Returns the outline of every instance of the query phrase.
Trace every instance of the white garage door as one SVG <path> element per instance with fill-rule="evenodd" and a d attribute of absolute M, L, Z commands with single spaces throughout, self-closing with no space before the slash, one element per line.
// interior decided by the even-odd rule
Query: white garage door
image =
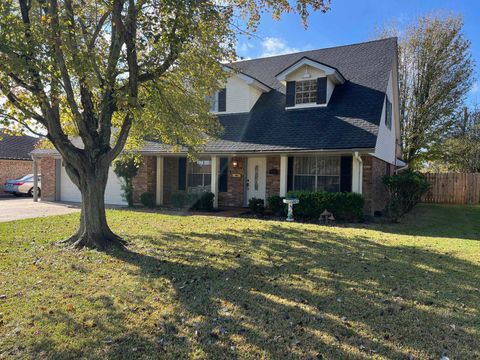
<path fill-rule="evenodd" d="M 105 194 L 105 203 L 113 205 L 125 205 L 127 204 L 122 197 L 121 183 L 120 180 L 113 171 L 112 167 L 110 167 L 108 177 L 106 189 Z M 60 201 L 77 202 L 81 202 L 81 196 L 80 192 L 70 179 L 67 174 L 65 170 L 64 166 L 62 166 L 60 174 Z"/>

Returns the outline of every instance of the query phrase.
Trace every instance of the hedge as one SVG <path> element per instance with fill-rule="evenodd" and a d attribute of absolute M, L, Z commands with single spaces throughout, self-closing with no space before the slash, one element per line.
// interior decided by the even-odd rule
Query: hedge
<path fill-rule="evenodd" d="M 348 192 L 321 192 L 299 191 L 293 191 L 288 193 L 288 197 L 294 197 L 299 199 L 300 203 L 294 206 L 294 217 L 312 220 L 317 220 L 322 212 L 326 209 L 332 213 L 336 220 L 345 221 L 359 221 L 363 219 L 364 198 L 359 194 Z"/>

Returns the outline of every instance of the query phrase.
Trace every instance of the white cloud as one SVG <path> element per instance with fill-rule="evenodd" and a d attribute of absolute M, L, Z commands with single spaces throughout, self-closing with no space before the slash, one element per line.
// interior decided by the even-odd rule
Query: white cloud
<path fill-rule="evenodd" d="M 285 54 L 290 53 L 299 52 L 300 49 L 293 47 L 288 46 L 287 42 L 281 38 L 273 37 L 266 37 L 261 43 L 262 48 L 262 52 L 261 57 L 266 57 Z"/>

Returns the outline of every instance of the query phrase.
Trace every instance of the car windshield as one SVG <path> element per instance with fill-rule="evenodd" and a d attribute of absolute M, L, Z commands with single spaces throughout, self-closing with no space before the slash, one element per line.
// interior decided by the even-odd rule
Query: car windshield
<path fill-rule="evenodd" d="M 31 174 L 27 175 L 26 175 L 17 179 L 19 181 L 31 181 L 33 177 L 33 175 Z"/>

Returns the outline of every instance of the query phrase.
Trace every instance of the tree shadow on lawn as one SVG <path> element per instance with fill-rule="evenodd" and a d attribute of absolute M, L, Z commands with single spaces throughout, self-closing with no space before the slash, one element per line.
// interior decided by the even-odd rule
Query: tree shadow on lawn
<path fill-rule="evenodd" d="M 480 240 L 480 205 L 464 205 L 442 204 L 419 204 L 398 223 L 368 224 L 349 224 L 348 227 L 359 228 L 367 228 L 393 234 L 416 236 L 429 237 L 448 238 L 455 239 Z"/>
<path fill-rule="evenodd" d="M 474 349 L 479 349 L 478 330 L 478 301 L 480 277 L 480 267 L 452 256 L 406 246 L 388 246 L 361 236 L 344 238 L 327 231 L 286 227 L 281 225 L 268 225 L 264 231 L 231 229 L 215 234 L 192 231 L 185 233 L 163 233 L 158 237 L 132 239 L 132 243 L 148 245 L 148 252 L 133 245 L 131 251 L 110 253 L 116 258 L 134 266 L 139 275 L 154 286 L 155 279 L 166 278 L 175 290 L 175 299 L 184 310 L 181 315 L 159 319 L 156 326 L 148 330 L 152 336 L 145 336 L 145 329 L 140 326 L 132 327 L 127 313 L 121 312 L 106 298 L 98 303 L 110 311 L 108 324 L 100 324 L 105 335 L 114 338 L 113 344 L 107 346 L 101 341 L 85 344 L 84 349 L 94 349 L 105 358 L 188 358 L 195 354 L 202 354 L 209 358 L 296 358 L 300 359 L 319 358 L 369 358 L 376 355 L 394 359 L 405 359 L 411 354 L 416 358 L 438 358 L 443 351 L 453 358 L 475 358 Z M 60 358 L 88 355 L 88 350 L 82 353 L 62 353 L 47 339 L 38 339 L 38 349 L 48 348 Z M 193 244 L 202 240 L 217 250 L 201 249 Z M 48 321 L 68 323 L 70 315 L 64 314 L 65 318 L 53 318 Z M 184 319 L 195 318 L 195 325 Z M 162 249 L 170 249 L 167 256 Z M 142 306 L 141 295 L 138 306 Z"/>

